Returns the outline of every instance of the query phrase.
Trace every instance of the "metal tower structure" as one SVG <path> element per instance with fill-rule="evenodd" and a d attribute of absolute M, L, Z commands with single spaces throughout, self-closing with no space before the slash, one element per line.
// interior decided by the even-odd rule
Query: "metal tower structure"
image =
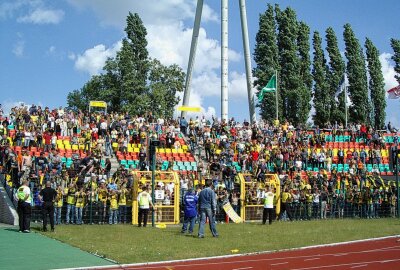
<path fill-rule="evenodd" d="M 228 121 L 228 42 L 228 0 L 221 0 L 221 119 Z M 249 44 L 247 20 L 246 8 L 246 4 L 245 0 L 239 0 L 241 23 L 243 44 L 245 60 L 246 80 L 247 86 L 250 120 L 253 124 L 256 120 L 254 97 L 254 92 L 252 86 L 251 63 Z M 205 0 L 198 0 L 197 4 L 190 51 L 186 76 L 185 88 L 183 102 L 183 106 L 188 106 L 190 97 L 190 89 L 193 69 L 195 60 L 195 56 L 198 42 L 200 24 L 204 1 Z M 186 117 L 186 111 L 182 111 L 181 116 Z"/>

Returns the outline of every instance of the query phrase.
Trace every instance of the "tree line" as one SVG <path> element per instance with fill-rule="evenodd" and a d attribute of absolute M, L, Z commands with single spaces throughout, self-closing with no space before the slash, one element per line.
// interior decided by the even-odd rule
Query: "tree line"
<path fill-rule="evenodd" d="M 150 112 L 157 117 L 172 117 L 174 110 L 174 106 L 178 104 L 179 100 L 177 93 L 183 91 L 185 74 L 178 65 L 164 66 L 159 60 L 149 58 L 146 39 L 147 31 L 141 19 L 138 14 L 129 13 L 126 20 L 125 36 L 122 40 L 122 48 L 117 52 L 115 57 L 109 58 L 106 61 L 101 74 L 92 76 L 88 82 L 80 89 L 74 90 L 68 94 L 67 98 L 68 106 L 77 110 L 87 110 L 88 106 L 90 100 L 99 100 L 106 101 L 109 107 L 109 111 L 120 112 L 126 112 L 132 115 L 144 115 Z"/>
<path fill-rule="evenodd" d="M 306 124 L 310 114 L 312 103 L 315 111 L 312 117 L 314 124 L 324 126 L 328 124 L 345 123 L 345 100 L 344 91 L 339 91 L 346 73 L 348 80 L 348 96 L 350 100 L 348 118 L 350 122 L 368 124 L 376 128 L 383 128 L 385 124 L 386 106 L 384 79 L 379 58 L 380 52 L 369 38 L 364 41 L 365 53 L 350 24 L 344 24 L 343 38 L 345 45 L 345 60 L 339 49 L 337 36 L 332 27 L 327 28 L 324 34 L 326 48 L 322 46 L 323 38 L 317 30 L 312 33 L 312 61 L 310 54 L 311 49 L 310 40 L 310 27 L 304 22 L 298 20 L 295 11 L 289 7 L 283 10 L 277 5 L 268 4 L 265 12 L 260 15 L 254 55 L 256 66 L 253 70 L 253 75 L 256 79 L 254 83 L 259 92 L 266 84 L 273 74 L 277 71 L 279 84 L 278 95 L 279 120 L 288 120 L 296 125 Z M 276 103 L 274 93 L 265 93 L 264 99 L 258 104 L 262 118 L 268 121 L 275 119 L 275 113 Z M 392 38 L 391 43 L 394 53 L 392 58 L 395 63 L 395 71 L 400 75 L 400 41 Z M 400 76 L 396 75 L 396 79 L 400 84 Z"/>

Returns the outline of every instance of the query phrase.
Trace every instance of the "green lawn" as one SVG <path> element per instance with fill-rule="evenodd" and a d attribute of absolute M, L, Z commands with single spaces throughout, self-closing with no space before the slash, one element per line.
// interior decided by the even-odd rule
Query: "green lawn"
<path fill-rule="evenodd" d="M 238 224 L 218 224 L 217 229 L 221 238 L 213 238 L 207 227 L 206 232 L 206 237 L 203 239 L 182 235 L 178 226 L 170 226 L 165 229 L 151 228 L 140 228 L 128 225 L 78 225 L 58 226 L 55 233 L 43 233 L 48 236 L 90 252 L 98 254 L 121 263 L 130 263 L 171 260 L 214 256 L 232 254 L 232 250 L 237 249 L 241 253 L 278 250 L 313 245 L 346 241 L 400 234 L 400 219 L 378 219 L 370 220 L 346 219 L 343 220 L 301 221 L 295 222 L 276 222 L 271 225 L 261 225 L 256 223 Z"/>

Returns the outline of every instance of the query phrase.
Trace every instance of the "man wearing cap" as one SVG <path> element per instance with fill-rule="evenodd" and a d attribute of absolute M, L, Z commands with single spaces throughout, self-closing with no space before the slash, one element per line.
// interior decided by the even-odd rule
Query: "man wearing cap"
<path fill-rule="evenodd" d="M 51 187 L 51 182 L 47 180 L 46 184 L 46 188 L 45 188 L 40 191 L 39 198 L 43 203 L 42 207 L 43 221 L 43 231 L 47 231 L 47 216 L 49 216 L 51 228 L 51 231 L 54 231 L 54 204 L 57 194 L 56 190 Z"/>
<path fill-rule="evenodd" d="M 32 197 L 30 188 L 28 187 L 29 183 L 29 181 L 28 180 L 24 180 L 21 185 L 18 189 L 16 194 L 17 196 L 18 204 L 19 226 L 19 231 L 22 232 L 26 233 L 30 233 L 30 229 L 31 209 L 31 203 Z"/>

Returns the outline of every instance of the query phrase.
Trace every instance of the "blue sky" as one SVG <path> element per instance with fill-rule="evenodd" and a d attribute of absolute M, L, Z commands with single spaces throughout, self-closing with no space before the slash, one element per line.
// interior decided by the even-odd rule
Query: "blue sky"
<path fill-rule="evenodd" d="M 94 74 L 99 73 L 106 58 L 114 55 L 119 48 L 128 11 L 137 12 L 142 18 L 148 30 L 149 50 L 151 56 L 159 59 L 165 64 L 177 63 L 186 70 L 193 24 L 196 1 L 192 0 L 113 0 L 60 0 L 56 1 L 42 0 L 1 0 L 0 5 L 0 64 L 0 101 L 6 109 L 20 101 L 52 107 L 66 105 L 66 96 L 71 90 L 78 89 Z M 365 37 L 370 37 L 380 51 L 387 90 L 395 85 L 393 65 L 389 58 L 392 52 L 389 41 L 391 37 L 399 38 L 400 23 L 398 16 L 400 1 L 388 0 L 378 3 L 372 0 L 298 1 L 278 1 L 282 9 L 289 5 L 295 9 L 299 19 L 310 25 L 311 31 L 324 32 L 327 27 L 332 26 L 338 35 L 341 50 L 345 51 L 342 39 L 343 25 L 349 21 L 361 43 L 365 43 Z M 205 0 L 205 5 L 193 81 L 193 85 L 190 104 L 204 107 L 203 113 L 209 116 L 213 114 L 220 116 L 220 42 L 220 0 Z M 229 70 L 230 84 L 229 115 L 241 120 L 248 117 L 247 96 L 245 81 L 238 1 L 229 1 L 229 31 L 230 63 Z M 256 0 L 247 0 L 247 11 L 251 49 L 253 50 L 258 26 L 259 14 L 265 11 L 268 1 Z M 400 122 L 397 118 L 400 110 L 399 100 L 388 100 L 388 119 L 400 127 Z"/>

